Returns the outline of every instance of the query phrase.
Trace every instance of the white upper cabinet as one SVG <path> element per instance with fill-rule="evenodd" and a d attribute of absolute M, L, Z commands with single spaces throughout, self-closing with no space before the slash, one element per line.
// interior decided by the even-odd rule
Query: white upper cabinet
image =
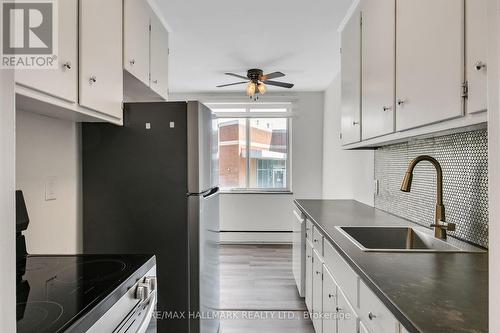
<path fill-rule="evenodd" d="M 397 0 L 396 49 L 396 103 L 397 107 L 396 122 L 396 129 L 400 131 L 422 126 L 458 117 L 463 116 L 464 50 L 464 0 Z"/>
<path fill-rule="evenodd" d="M 66 0 L 58 2 L 59 20 L 58 24 L 59 26 L 58 33 L 59 37 L 58 50 L 58 66 L 57 70 L 20 70 L 16 71 L 16 82 L 21 85 L 44 93 L 50 96 L 58 98 L 71 103 L 77 103 L 78 83 L 77 79 L 78 71 L 78 0 Z"/>
<path fill-rule="evenodd" d="M 161 96 L 166 99 L 168 95 L 168 60 L 169 56 L 168 39 L 168 34 L 162 23 L 156 16 L 151 16 L 151 81 L 150 83 L 151 89 Z"/>
<path fill-rule="evenodd" d="M 342 31 L 341 38 L 342 49 L 341 60 L 341 78 L 342 100 L 341 111 L 342 137 L 344 145 L 361 141 L 361 15 L 359 10 L 356 10 L 350 18 Z"/>
<path fill-rule="evenodd" d="M 149 86 L 150 63 L 150 26 L 151 10 L 146 0 L 124 0 L 124 50 L 123 55 L 124 69 L 133 75 L 145 84 Z"/>
<path fill-rule="evenodd" d="M 123 0 L 80 0 L 80 56 L 79 103 L 84 107 L 118 118 L 122 118 L 123 84 L 123 44 L 122 40 L 123 32 Z M 106 23 L 104 28 L 102 22 Z"/>
<path fill-rule="evenodd" d="M 475 113 L 487 110 L 487 81 L 488 23 L 487 0 L 466 0 L 466 6 L 465 10 L 466 16 L 466 73 L 469 89 L 468 94 L 467 113 Z"/>
<path fill-rule="evenodd" d="M 364 0 L 361 2 L 362 22 L 362 135 L 363 140 L 384 135 L 394 132 L 395 118 L 395 36 L 395 0 Z"/>

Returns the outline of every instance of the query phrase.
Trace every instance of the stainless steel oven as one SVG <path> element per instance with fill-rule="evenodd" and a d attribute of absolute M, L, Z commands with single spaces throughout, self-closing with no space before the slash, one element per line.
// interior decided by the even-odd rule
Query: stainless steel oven
<path fill-rule="evenodd" d="M 156 309 L 158 288 L 157 289 L 156 270 L 156 265 L 145 275 L 136 282 L 132 287 L 128 289 L 127 293 L 117 300 L 114 304 L 86 333 L 156 333 L 156 320 L 155 313 Z"/>

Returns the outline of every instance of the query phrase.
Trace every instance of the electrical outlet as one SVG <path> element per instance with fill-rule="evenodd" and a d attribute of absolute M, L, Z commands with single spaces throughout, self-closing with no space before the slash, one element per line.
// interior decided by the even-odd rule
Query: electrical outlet
<path fill-rule="evenodd" d="M 56 200 L 57 198 L 57 177 L 48 177 L 45 186 L 45 201 L 49 201 Z"/>

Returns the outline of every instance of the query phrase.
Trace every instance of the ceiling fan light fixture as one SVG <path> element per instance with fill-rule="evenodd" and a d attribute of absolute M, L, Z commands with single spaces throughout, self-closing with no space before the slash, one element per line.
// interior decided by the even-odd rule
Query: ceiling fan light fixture
<path fill-rule="evenodd" d="M 256 84 L 253 82 L 249 82 L 248 86 L 247 87 L 247 95 L 251 97 L 255 95 L 256 89 Z"/>
<path fill-rule="evenodd" d="M 258 92 L 259 90 L 260 94 L 264 95 L 267 91 L 267 86 L 263 83 L 259 83 L 258 88 Z"/>

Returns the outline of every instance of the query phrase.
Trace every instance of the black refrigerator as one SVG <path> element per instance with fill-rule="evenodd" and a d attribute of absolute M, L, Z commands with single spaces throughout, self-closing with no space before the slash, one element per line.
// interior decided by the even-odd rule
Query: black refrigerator
<path fill-rule="evenodd" d="M 218 333 L 219 321 L 214 314 L 219 304 L 219 256 L 218 126 L 210 109 L 198 102 L 161 102 L 157 103 L 130 103 L 124 105 L 124 125 L 120 126 L 104 123 L 83 123 L 82 128 L 83 244 L 84 252 L 90 254 L 154 254 L 157 258 L 158 296 L 157 313 L 158 332 L 193 333 Z"/>

